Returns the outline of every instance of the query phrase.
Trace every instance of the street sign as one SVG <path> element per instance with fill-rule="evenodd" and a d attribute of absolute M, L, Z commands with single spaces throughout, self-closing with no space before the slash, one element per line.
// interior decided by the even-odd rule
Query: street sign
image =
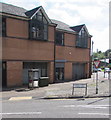
<path fill-rule="evenodd" d="M 94 64 L 97 69 L 100 63 L 100 61 L 94 61 Z"/>
<path fill-rule="evenodd" d="M 73 84 L 73 87 L 76 88 L 86 88 L 87 86 L 87 84 L 81 83 L 83 84 L 80 83 L 76 83 L 78 84 Z"/>
<path fill-rule="evenodd" d="M 73 84 L 72 95 L 74 94 L 74 88 L 85 88 L 85 95 L 87 95 L 87 83 L 75 83 Z"/>

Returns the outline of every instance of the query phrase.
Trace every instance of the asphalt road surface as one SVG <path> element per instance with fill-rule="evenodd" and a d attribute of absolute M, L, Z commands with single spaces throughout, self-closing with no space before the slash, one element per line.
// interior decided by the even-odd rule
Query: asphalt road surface
<path fill-rule="evenodd" d="M 32 99 L 20 99 L 16 100 L 14 99 L 6 100 L 2 101 L 2 113 L 1 113 L 3 118 L 109 118 L 110 113 L 109 112 L 109 108 L 111 107 L 109 104 L 109 98 L 96 98 L 78 99 L 59 99 L 47 100 L 34 98 Z"/>

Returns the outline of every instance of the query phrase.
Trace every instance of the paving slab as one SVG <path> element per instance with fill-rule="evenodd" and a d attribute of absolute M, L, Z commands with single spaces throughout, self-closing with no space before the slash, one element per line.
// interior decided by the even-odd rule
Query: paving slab
<path fill-rule="evenodd" d="M 96 73 L 93 74 L 91 78 L 78 80 L 76 81 L 72 81 L 59 83 L 49 84 L 49 86 L 36 88 L 34 89 L 30 89 L 26 86 L 21 87 L 19 88 L 15 88 L 11 89 L 9 88 L 5 91 L 0 92 L 1 93 L 3 94 L 0 94 L 0 98 L 4 100 L 4 99 L 8 99 L 12 97 L 25 97 L 32 96 L 32 98 L 56 98 L 56 100 L 58 96 L 59 100 L 61 98 L 69 98 L 88 97 L 86 98 L 91 97 L 110 97 L 109 88 L 109 81 L 107 75 L 104 79 L 104 74 L 102 71 L 100 74 L 99 72 L 98 85 L 98 94 L 96 94 Z M 83 88 L 76 88 L 73 95 L 72 94 L 72 88 L 74 83 L 87 83 L 87 95 L 85 95 L 85 89 Z"/>

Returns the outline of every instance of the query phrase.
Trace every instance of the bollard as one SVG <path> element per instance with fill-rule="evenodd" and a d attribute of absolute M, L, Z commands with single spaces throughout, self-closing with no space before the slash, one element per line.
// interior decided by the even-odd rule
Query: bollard
<path fill-rule="evenodd" d="M 108 80 L 111 80 L 110 71 L 108 71 Z"/>

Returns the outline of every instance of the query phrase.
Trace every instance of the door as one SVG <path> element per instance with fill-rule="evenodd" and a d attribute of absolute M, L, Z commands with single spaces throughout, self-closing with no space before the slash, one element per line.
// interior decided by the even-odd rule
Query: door
<path fill-rule="evenodd" d="M 73 68 L 72 72 L 74 73 L 72 73 L 73 77 L 74 80 L 83 79 L 85 76 L 85 64 L 76 63 L 74 65 L 73 63 Z"/>
<path fill-rule="evenodd" d="M 56 81 L 59 81 L 64 80 L 64 68 L 56 68 Z"/>
<path fill-rule="evenodd" d="M 28 84 L 29 80 L 27 79 L 29 79 L 28 76 L 28 70 L 30 69 L 23 69 L 23 84 L 25 84 L 23 85 Z"/>
<path fill-rule="evenodd" d="M 2 83 L 2 87 L 6 87 L 7 85 L 7 80 L 6 67 L 6 62 L 3 62 L 2 65 L 2 70 L 1 69 L 0 71 L 2 71 Z"/>

